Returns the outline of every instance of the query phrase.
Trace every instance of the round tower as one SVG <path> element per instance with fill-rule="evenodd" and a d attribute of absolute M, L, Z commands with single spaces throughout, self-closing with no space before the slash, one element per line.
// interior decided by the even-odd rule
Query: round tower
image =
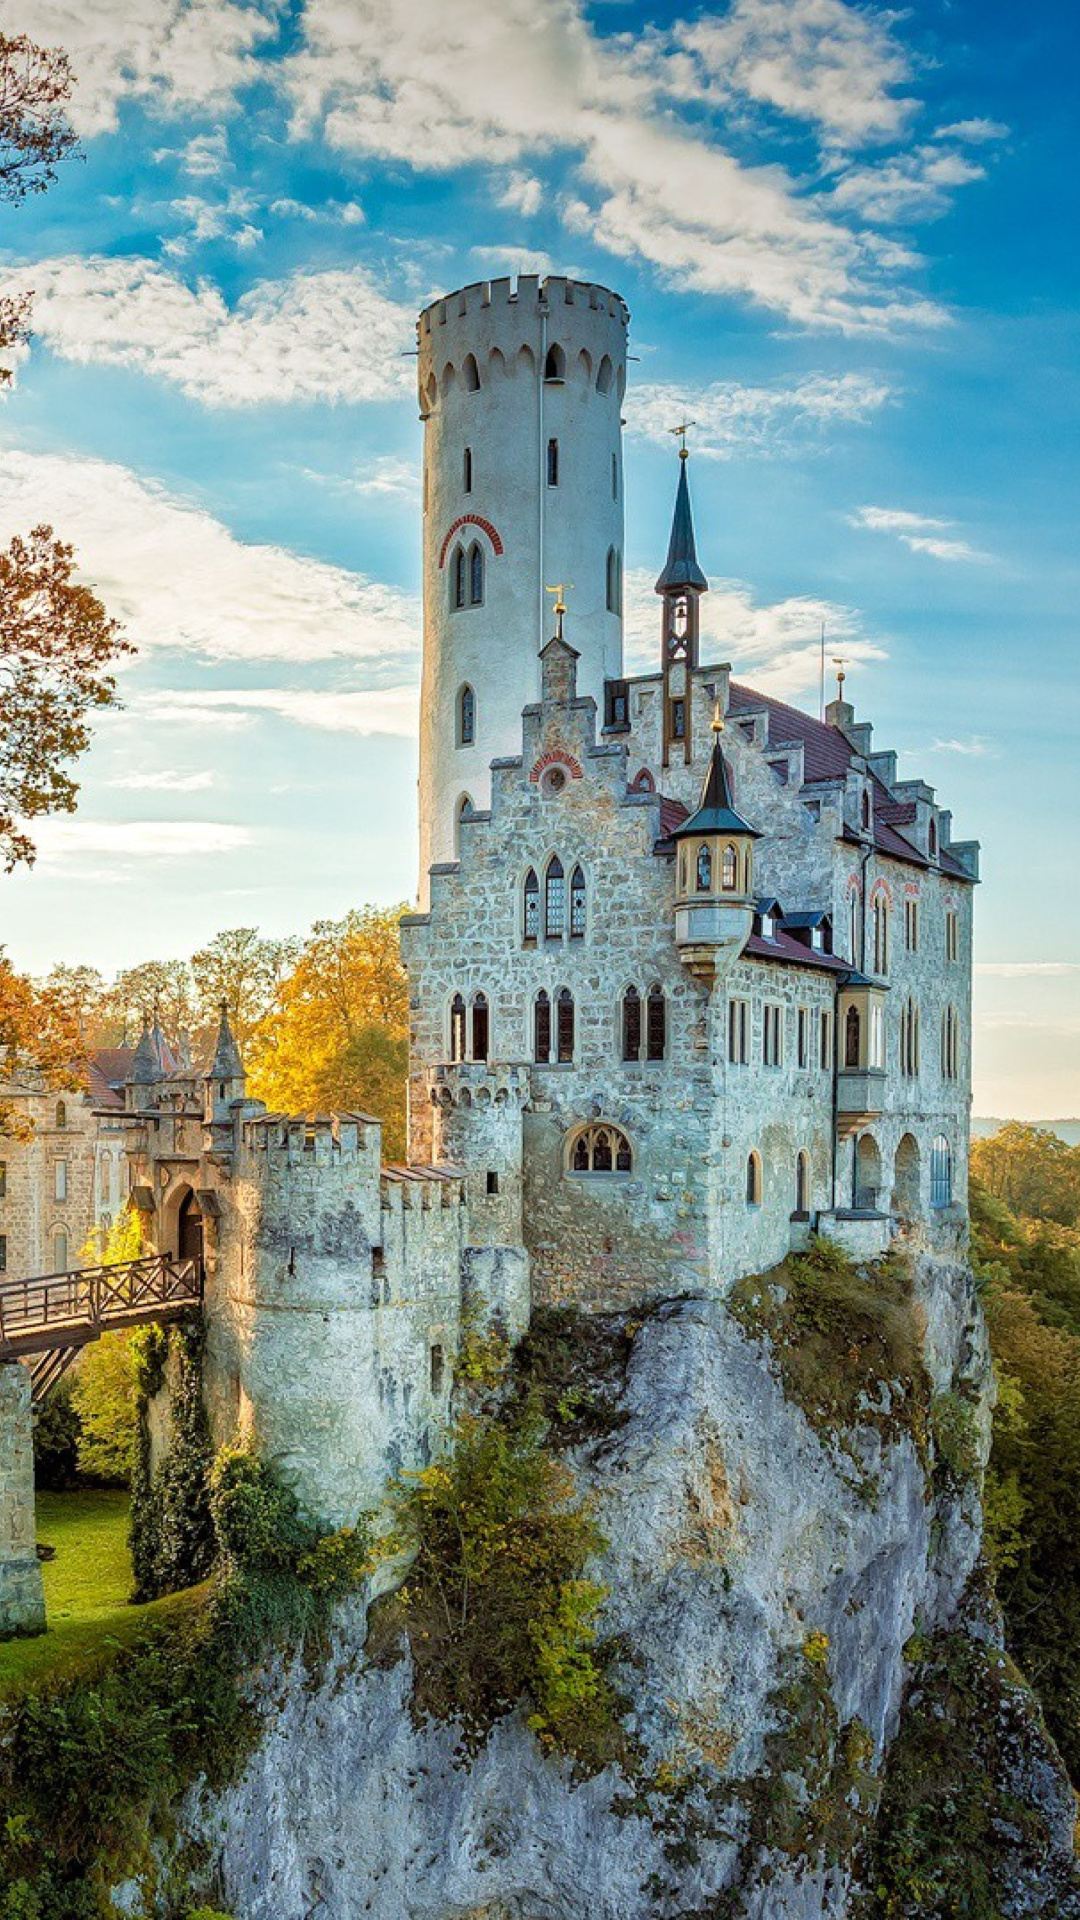
<path fill-rule="evenodd" d="M 420 773 L 421 894 L 426 900 L 429 865 L 456 858 L 456 824 L 463 806 L 481 809 L 489 804 L 491 758 L 520 752 L 522 708 L 540 696 L 539 652 L 553 630 L 546 588 L 562 583 L 567 590 L 580 693 L 595 697 L 603 717 L 604 682 L 622 671 L 623 480 L 621 403 L 625 388 L 628 310 L 619 296 L 599 286 L 552 277 L 523 276 L 473 284 L 425 308 L 418 321 L 419 408 L 425 425 L 423 488 L 424 645 Z"/>

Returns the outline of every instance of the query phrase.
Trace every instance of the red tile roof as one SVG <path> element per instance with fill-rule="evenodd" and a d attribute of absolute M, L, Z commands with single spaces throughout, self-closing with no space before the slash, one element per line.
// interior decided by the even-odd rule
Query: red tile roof
<path fill-rule="evenodd" d="M 688 810 L 681 802 L 666 796 L 660 796 L 660 840 L 668 840 L 674 832 L 689 816 Z"/>
<path fill-rule="evenodd" d="M 815 951 L 798 940 L 778 929 L 774 938 L 767 940 L 756 934 L 751 934 L 744 949 L 744 954 L 787 964 L 795 964 L 824 970 L 834 974 L 851 972 L 851 962 L 837 955 Z"/>
<path fill-rule="evenodd" d="M 95 1106 L 120 1107 L 124 1106 L 123 1085 L 129 1073 L 134 1056 L 134 1048 L 99 1048 L 86 1061 L 86 1086 L 92 1102 Z"/>
<path fill-rule="evenodd" d="M 804 772 L 808 781 L 844 776 L 855 751 L 840 730 L 815 719 L 788 704 L 733 681 L 730 685 L 728 713 L 737 720 L 740 715 L 763 709 L 767 712 L 767 742 L 770 748 L 801 742 L 804 748 Z"/>

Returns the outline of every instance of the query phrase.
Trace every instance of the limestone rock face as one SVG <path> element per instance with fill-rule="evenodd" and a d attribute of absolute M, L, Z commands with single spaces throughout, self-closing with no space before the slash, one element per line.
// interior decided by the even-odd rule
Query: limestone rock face
<path fill-rule="evenodd" d="M 502 1720 L 478 1754 L 467 1754 L 452 1724 L 413 1722 L 408 1659 L 385 1671 L 364 1667 L 362 1609 L 343 1621 L 334 1655 L 318 1687 L 278 1674 L 265 1692 L 266 1734 L 241 1783 L 192 1819 L 218 1860 L 229 1908 L 243 1920 L 361 1920 L 645 1920 L 645 1916 L 741 1915 L 750 1920 L 860 1920 L 882 1779 L 914 1689 L 908 1644 L 951 1634 L 965 1646 L 994 1635 L 973 1617 L 969 1598 L 981 1540 L 975 1480 L 928 1472 L 911 1437 L 886 1442 L 869 1426 L 845 1449 L 817 1430 L 786 1396 L 766 1353 L 717 1301 L 686 1300 L 661 1307 L 636 1333 L 624 1393 L 625 1424 L 575 1459 L 582 1481 L 595 1492 L 609 1548 L 600 1572 L 610 1590 L 603 1624 L 625 1650 L 620 1679 L 643 1760 L 634 1782 L 612 1769 L 587 1780 L 542 1752 L 518 1715 Z M 1002 1914 L 1080 1914 L 1067 1831 L 1068 1785 L 1034 1711 L 1021 1742 L 1011 1717 L 1016 1795 L 1056 1891 L 1052 1908 L 1019 1854 Z M 917 1274 L 933 1389 L 979 1391 L 978 1430 L 986 1447 L 990 1373 L 984 1332 L 966 1268 L 927 1265 Z"/>

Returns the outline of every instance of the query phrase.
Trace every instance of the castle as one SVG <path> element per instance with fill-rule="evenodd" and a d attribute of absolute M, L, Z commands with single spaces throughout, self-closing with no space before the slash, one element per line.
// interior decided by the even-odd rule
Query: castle
<path fill-rule="evenodd" d="M 410 1164 L 382 1167 L 379 1120 L 364 1114 L 286 1116 L 251 1102 L 226 1018 L 207 1075 L 168 1069 L 156 1044 L 126 1088 L 124 1120 L 131 1193 L 153 1246 L 205 1257 L 206 1389 L 216 1439 L 246 1432 L 316 1512 L 339 1525 L 378 1499 L 388 1475 L 431 1458 L 448 1429 L 455 1358 L 467 1317 L 521 1331 L 535 1302 L 617 1309 L 681 1293 L 719 1294 L 820 1232 L 871 1258 L 900 1235 L 943 1258 L 963 1248 L 969 1113 L 972 895 L 979 849 L 953 840 L 950 816 L 839 697 L 816 720 L 700 660 L 700 603 L 709 586 L 696 550 L 685 447 L 679 465 L 669 549 L 657 581 L 657 670 L 628 679 L 622 660 L 623 503 L 622 419 L 629 314 L 613 292 L 561 277 L 474 284 L 428 307 L 417 326 L 423 467 L 424 657 L 421 720 L 420 909 L 402 923 L 411 1005 Z"/>

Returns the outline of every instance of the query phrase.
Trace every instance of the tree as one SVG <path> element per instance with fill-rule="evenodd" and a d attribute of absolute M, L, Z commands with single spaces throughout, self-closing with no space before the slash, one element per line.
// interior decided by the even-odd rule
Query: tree
<path fill-rule="evenodd" d="M 81 1353 L 69 1397 L 78 1422 L 77 1459 L 79 1472 L 95 1479 L 127 1484 L 134 1468 L 137 1433 L 136 1366 L 132 1332 L 118 1332 L 105 1334 Z M 143 1250 L 142 1216 L 129 1204 L 108 1229 L 93 1231 L 79 1252 L 80 1265 L 114 1264 L 138 1258 Z"/>
<path fill-rule="evenodd" d="M 83 1051 L 78 1022 L 63 997 L 35 985 L 33 981 L 17 972 L 0 951 L 0 1057 L 3 1073 L 8 1079 L 25 1074 L 38 1084 L 76 1088 L 79 1084 L 79 1067 Z M 16 1107 L 0 1098 L 0 1133 L 25 1137 L 29 1126 Z"/>
<path fill-rule="evenodd" d="M 195 1002 L 190 966 L 183 960 L 144 962 L 119 972 L 108 991 L 107 1002 L 117 1045 L 134 1045 L 137 1041 L 143 1025 L 158 1022 L 173 1047 L 179 1044 L 181 1034 L 188 1032 L 195 1014 Z"/>
<path fill-rule="evenodd" d="M 1025 1217 L 1073 1226 L 1080 1218 L 1080 1149 L 1070 1147 L 1053 1130 L 1018 1122 L 1008 1122 L 988 1138 L 972 1141 L 971 1170 L 991 1194 L 1014 1212 Z"/>
<path fill-rule="evenodd" d="M 106 988 L 104 978 L 98 969 L 88 965 L 60 962 L 52 967 L 42 986 L 77 1029 L 85 1050 L 90 1051 L 110 1043 L 106 1004 Z"/>
<path fill-rule="evenodd" d="M 57 538 L 49 526 L 41 524 L 25 536 L 16 535 L 0 553 L 0 848 L 7 870 L 34 859 L 34 846 L 25 824 L 45 814 L 74 810 L 78 787 L 65 768 L 90 744 L 92 710 L 115 704 L 115 684 L 106 668 L 131 649 L 91 588 L 76 582 L 73 549 Z M 26 36 L 0 37 L 0 202 L 17 203 L 30 193 L 44 191 L 54 178 L 57 162 L 76 146 L 65 110 L 73 79 L 64 53 L 35 46 Z M 0 386 L 11 378 L 12 351 L 28 339 L 29 300 L 0 295 Z"/>
<path fill-rule="evenodd" d="M 199 1039 L 204 1046 L 212 1042 L 222 1001 L 227 1005 L 230 1023 L 242 1055 L 257 1027 L 272 1008 L 279 983 L 299 955 L 299 941 L 264 938 L 253 928 L 237 928 L 223 931 L 192 956 L 191 967 L 198 1003 Z"/>
<path fill-rule="evenodd" d="M 408 1048 L 407 982 L 400 956 L 399 922 L 403 908 L 381 909 L 369 907 L 351 912 L 339 921 L 317 921 L 280 987 L 274 1008 L 257 1031 L 251 1062 L 251 1090 L 272 1108 L 294 1111 L 332 1107 L 373 1111 L 384 1121 L 384 1148 L 390 1160 L 405 1156 L 405 1095 Z"/>

